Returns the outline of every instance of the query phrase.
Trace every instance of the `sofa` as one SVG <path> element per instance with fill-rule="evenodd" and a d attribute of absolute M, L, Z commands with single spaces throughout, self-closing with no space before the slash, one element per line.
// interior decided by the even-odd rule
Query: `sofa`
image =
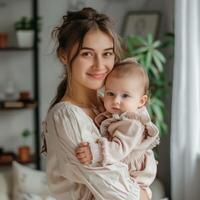
<path fill-rule="evenodd" d="M 57 200 L 51 196 L 47 185 L 47 178 L 45 174 L 45 172 L 36 170 L 31 168 L 24 165 L 22 165 L 14 161 L 10 170 L 4 170 L 4 172 L 0 172 L 0 200 Z"/>
<path fill-rule="evenodd" d="M 31 168 L 27 166 L 22 165 L 16 162 L 13 162 L 12 168 L 9 170 L 2 172 L 0 172 L 0 200 L 56 200 L 56 199 L 52 197 L 48 188 L 47 183 L 47 178 L 45 174 L 45 172 L 36 170 Z M 164 188 L 161 182 L 160 182 L 157 178 L 151 186 L 153 196 L 152 200 L 166 200 L 168 199 L 163 197 L 165 197 Z"/>

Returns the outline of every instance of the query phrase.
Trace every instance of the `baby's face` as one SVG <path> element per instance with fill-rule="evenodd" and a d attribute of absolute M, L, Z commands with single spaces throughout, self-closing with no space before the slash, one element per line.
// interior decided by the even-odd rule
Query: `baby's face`
<path fill-rule="evenodd" d="M 146 103 L 147 97 L 146 95 L 143 95 L 143 87 L 140 82 L 140 81 L 132 79 L 129 77 L 124 77 L 120 78 L 116 77 L 108 77 L 105 84 L 104 101 L 104 105 L 107 111 L 113 114 L 120 114 L 124 112 L 135 112 L 138 108 L 142 106 Z"/>

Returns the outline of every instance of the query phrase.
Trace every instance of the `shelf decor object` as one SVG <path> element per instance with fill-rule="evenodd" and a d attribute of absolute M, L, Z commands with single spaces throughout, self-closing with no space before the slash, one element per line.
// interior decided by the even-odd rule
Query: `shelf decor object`
<path fill-rule="evenodd" d="M 8 33 L 4 32 L 0 32 L 0 48 L 6 48 L 8 45 L 8 40 L 9 36 L 8 38 Z"/>
<path fill-rule="evenodd" d="M 25 163 L 30 161 L 30 148 L 27 144 L 27 140 L 30 136 L 31 135 L 31 131 L 27 129 L 24 129 L 21 134 L 21 138 L 23 141 L 23 145 L 19 146 L 18 151 L 18 155 L 19 159 L 23 164 L 23 162 Z"/>
<path fill-rule="evenodd" d="M 17 39 L 18 45 L 20 47 L 32 47 L 33 45 L 34 31 L 33 24 L 33 20 L 34 19 L 30 18 L 24 16 L 19 19 L 19 20 L 15 22 L 15 27 Z"/>
<path fill-rule="evenodd" d="M 159 11 L 129 11 L 126 15 L 124 19 L 124 21 L 121 33 L 124 37 L 129 36 L 140 36 L 144 37 L 148 35 L 148 34 L 152 34 L 153 37 L 156 38 L 158 33 L 160 22 L 161 15 L 160 15 Z"/>
<path fill-rule="evenodd" d="M 36 28 L 39 32 L 40 26 L 40 18 L 38 17 L 35 19 L 31 17 L 24 16 L 17 20 L 14 25 L 15 27 L 17 38 L 18 43 L 19 47 L 24 48 L 34 47 L 33 46 L 34 38 L 34 28 Z M 36 24 L 36 27 L 35 26 Z"/>
<path fill-rule="evenodd" d="M 26 108 L 35 109 L 37 106 L 37 102 L 35 100 L 31 100 L 27 101 L 15 100 L 17 101 L 0 101 L 0 110 L 13 109 L 28 109 Z"/>
<path fill-rule="evenodd" d="M 21 48 L 28 47 L 32 47 L 33 45 L 33 37 L 34 33 L 32 30 L 28 30 L 24 31 L 25 30 L 19 30 L 15 33 L 17 34 L 17 39 L 19 47 L 23 47 Z"/>

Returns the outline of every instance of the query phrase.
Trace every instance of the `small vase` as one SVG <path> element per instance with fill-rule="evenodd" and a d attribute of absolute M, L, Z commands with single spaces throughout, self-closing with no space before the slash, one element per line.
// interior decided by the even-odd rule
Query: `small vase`
<path fill-rule="evenodd" d="M 8 33 L 4 32 L 0 32 L 0 48 L 4 48 L 8 46 Z"/>
<path fill-rule="evenodd" d="M 21 162 L 25 162 L 23 163 L 28 162 L 30 161 L 30 147 L 28 146 L 21 146 L 22 147 L 19 147 L 18 151 L 19 157 L 19 161 Z"/>
<path fill-rule="evenodd" d="M 6 100 L 12 100 L 10 101 L 15 100 L 19 97 L 18 96 L 16 90 L 16 85 L 14 81 L 10 79 L 8 79 L 7 78 L 5 87 L 4 92 L 5 101 Z"/>
<path fill-rule="evenodd" d="M 18 46 L 23 48 L 32 47 L 33 47 L 33 43 L 34 31 L 32 30 L 19 30 L 15 33 L 17 34 L 17 38 Z"/>

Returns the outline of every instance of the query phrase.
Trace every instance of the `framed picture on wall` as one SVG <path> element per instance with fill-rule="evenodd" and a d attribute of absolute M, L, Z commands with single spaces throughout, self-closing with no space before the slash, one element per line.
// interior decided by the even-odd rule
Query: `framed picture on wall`
<path fill-rule="evenodd" d="M 160 14 L 158 11 L 131 11 L 127 13 L 124 19 L 124 20 L 121 33 L 123 37 L 130 36 L 130 35 L 145 36 L 149 33 L 153 33 L 151 34 L 155 37 L 153 38 L 157 37 L 159 28 L 161 15 Z"/>

